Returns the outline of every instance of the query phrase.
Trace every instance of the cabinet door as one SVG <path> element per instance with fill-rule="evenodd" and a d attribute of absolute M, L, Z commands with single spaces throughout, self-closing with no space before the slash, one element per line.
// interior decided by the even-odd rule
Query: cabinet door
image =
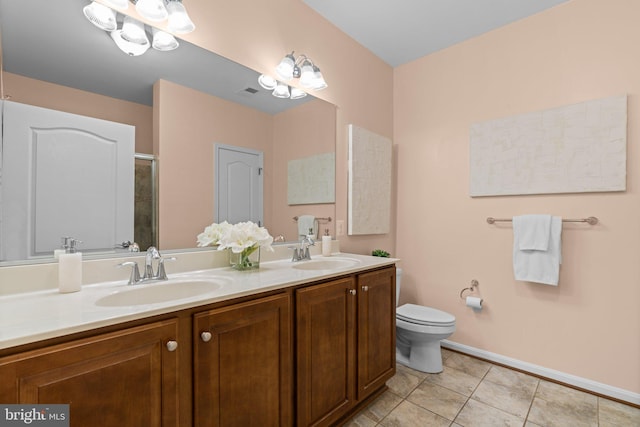
<path fill-rule="evenodd" d="M 394 375 L 395 371 L 395 307 L 396 303 L 395 286 L 395 267 L 383 270 L 358 275 L 358 400 L 362 399 L 372 392 L 384 385 L 386 381 Z"/>
<path fill-rule="evenodd" d="M 296 290 L 297 383 L 298 426 L 329 425 L 337 420 L 351 408 L 355 400 L 355 314 L 356 295 L 354 278 L 347 278 Z"/>
<path fill-rule="evenodd" d="M 292 426 L 292 367 L 290 294 L 282 294 L 199 313 L 194 316 L 194 377 L 195 425 L 199 427 L 210 426 Z"/>
<path fill-rule="evenodd" d="M 70 425 L 75 427 L 96 426 L 178 426 L 177 364 L 179 351 L 170 351 L 167 346 L 168 340 L 179 342 L 177 320 L 169 320 L 84 339 L 6 357 L 0 359 L 0 401 L 4 403 L 70 404 Z"/>

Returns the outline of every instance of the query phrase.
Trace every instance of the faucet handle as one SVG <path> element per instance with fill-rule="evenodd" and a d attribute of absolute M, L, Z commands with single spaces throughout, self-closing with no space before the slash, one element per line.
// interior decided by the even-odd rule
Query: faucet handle
<path fill-rule="evenodd" d="M 168 279 L 166 273 L 164 265 L 165 260 L 166 261 L 177 261 L 176 257 L 171 257 L 167 258 L 161 257 L 159 261 L 158 271 L 157 274 L 156 278 L 159 280 L 166 280 Z"/>
<path fill-rule="evenodd" d="M 121 268 L 129 266 L 132 267 L 131 272 L 131 274 L 128 282 L 127 285 L 133 285 L 139 282 L 140 280 L 140 274 L 139 270 L 138 265 L 136 262 L 132 261 L 128 261 L 126 262 L 118 263 L 116 267 Z"/>
<path fill-rule="evenodd" d="M 293 246 L 288 246 L 288 249 L 290 249 L 293 251 L 292 258 L 291 262 L 295 262 L 300 260 L 299 251 L 297 247 Z"/>

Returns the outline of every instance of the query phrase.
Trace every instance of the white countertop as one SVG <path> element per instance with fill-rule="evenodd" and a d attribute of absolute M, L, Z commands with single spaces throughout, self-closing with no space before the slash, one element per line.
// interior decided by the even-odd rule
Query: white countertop
<path fill-rule="evenodd" d="M 336 253 L 328 258 L 317 256 L 312 260 L 293 263 L 288 260 L 262 262 L 259 269 L 250 271 L 235 271 L 228 267 L 207 269 L 175 274 L 168 273 L 170 281 L 176 281 L 193 279 L 200 280 L 206 279 L 218 282 L 220 287 L 204 294 L 153 304 L 102 306 L 95 303 L 107 295 L 142 287 L 161 285 L 168 282 L 152 282 L 128 286 L 124 280 L 85 285 L 80 292 L 63 294 L 54 289 L 4 296 L 0 297 L 0 350 L 38 341 L 148 317 L 163 314 L 272 290 L 282 289 L 318 280 L 354 273 L 395 263 L 398 259 L 351 254 Z M 331 258 L 350 258 L 354 265 L 328 270 L 303 270 L 294 266 L 307 262 L 320 262 Z"/>

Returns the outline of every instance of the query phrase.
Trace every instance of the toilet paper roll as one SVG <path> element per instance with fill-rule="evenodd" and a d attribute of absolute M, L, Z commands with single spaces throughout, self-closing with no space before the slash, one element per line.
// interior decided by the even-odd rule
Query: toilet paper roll
<path fill-rule="evenodd" d="M 481 310 L 482 308 L 483 299 L 482 299 L 478 297 L 467 296 L 466 299 L 466 304 L 467 306 L 472 308 L 475 310 Z"/>

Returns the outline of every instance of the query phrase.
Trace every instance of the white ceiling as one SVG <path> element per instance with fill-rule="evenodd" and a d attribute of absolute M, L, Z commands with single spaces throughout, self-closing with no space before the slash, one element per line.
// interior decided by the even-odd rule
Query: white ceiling
<path fill-rule="evenodd" d="M 400 65 L 461 42 L 567 1 L 569 0 L 302 0 L 308 5 L 348 35 L 393 67 Z"/>

